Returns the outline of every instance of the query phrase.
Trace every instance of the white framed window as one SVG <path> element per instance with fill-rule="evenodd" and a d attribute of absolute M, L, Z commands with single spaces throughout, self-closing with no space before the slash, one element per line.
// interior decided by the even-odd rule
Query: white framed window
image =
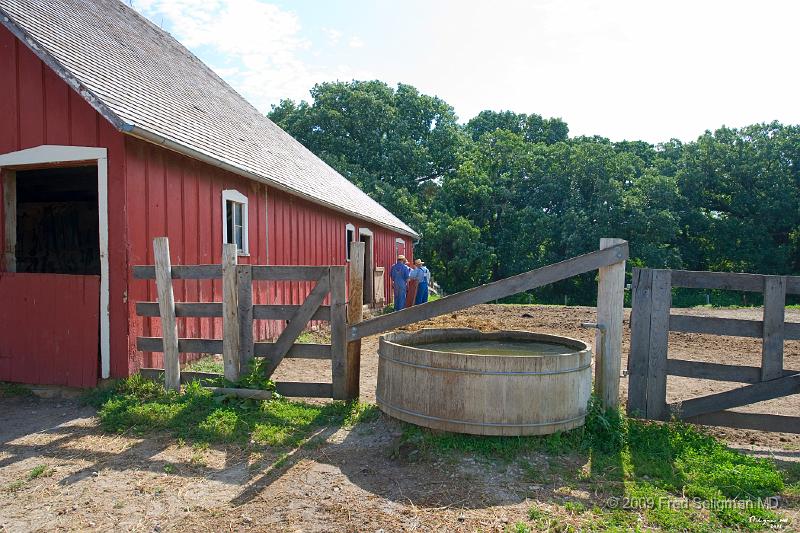
<path fill-rule="evenodd" d="M 346 237 L 345 241 L 346 255 L 346 260 L 349 262 L 351 259 L 351 250 L 350 243 L 355 240 L 355 228 L 353 224 L 346 224 L 346 229 L 345 233 Z"/>
<path fill-rule="evenodd" d="M 230 244 L 236 244 L 238 249 L 239 255 L 249 255 L 248 238 L 248 197 L 236 190 L 222 190 L 222 215 L 223 243 Z"/>
<path fill-rule="evenodd" d="M 395 257 L 399 255 L 405 255 L 405 243 L 404 239 L 400 238 L 396 238 L 395 245 Z"/>

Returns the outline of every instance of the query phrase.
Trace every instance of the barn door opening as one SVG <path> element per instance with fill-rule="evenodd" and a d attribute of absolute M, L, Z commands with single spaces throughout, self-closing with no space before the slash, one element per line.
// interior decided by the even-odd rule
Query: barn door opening
<path fill-rule="evenodd" d="M 0 156 L 0 173 L 2 177 L 2 221 L 3 260 L 0 272 L 0 374 L 0 380 L 37 384 L 48 384 L 86 387 L 96 385 L 98 377 L 109 375 L 109 356 L 107 186 L 106 150 L 101 148 L 41 146 Z"/>
<path fill-rule="evenodd" d="M 30 170 L 17 170 L 16 175 L 16 244 L 15 248 L 16 272 L 24 273 L 90 275 L 100 276 L 100 263 L 98 209 L 97 166 L 81 166 L 69 168 L 50 168 Z"/>
<path fill-rule="evenodd" d="M 363 285 L 363 304 L 371 306 L 374 304 L 374 264 L 373 241 L 373 234 L 368 228 L 360 228 L 359 233 L 359 240 L 365 244 L 364 278 Z"/>

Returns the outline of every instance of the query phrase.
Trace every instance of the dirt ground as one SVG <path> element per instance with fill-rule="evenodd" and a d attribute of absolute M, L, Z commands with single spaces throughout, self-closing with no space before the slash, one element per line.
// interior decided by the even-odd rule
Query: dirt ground
<path fill-rule="evenodd" d="M 599 495 L 578 488 L 571 480 L 588 458 L 572 457 L 544 482 L 535 482 L 517 464 L 471 459 L 432 459 L 418 461 L 399 445 L 400 425 L 385 416 L 351 430 L 327 428 L 280 463 L 268 452 L 229 447 L 196 448 L 167 437 L 103 434 L 92 411 L 75 400 L 0 397 L 0 531 L 107 530 L 161 531 L 173 530 L 340 531 L 475 531 L 496 531 L 524 517 L 532 505 L 556 514 L 565 500 L 596 502 Z M 480 329 L 521 329 L 556 333 L 592 342 L 593 331 L 580 328 L 580 322 L 594 320 L 594 308 L 526 306 L 479 306 L 467 311 L 429 321 L 414 327 L 474 327 Z M 688 334 L 670 334 L 670 357 L 756 365 L 760 364 L 759 340 Z M 800 436 L 715 428 L 714 433 L 741 450 L 782 461 L 800 460 Z M 320 381 L 329 377 L 330 365 L 320 361 L 286 360 L 279 369 L 277 379 Z M 667 380 L 669 401 L 720 391 L 730 386 L 714 382 L 671 377 Z M 377 366 L 377 337 L 363 342 L 361 388 L 364 400 L 374 401 Z M 748 411 L 796 415 L 800 410 L 800 394 L 743 408 Z M 759 318 L 759 310 L 702 310 L 684 310 L 692 314 Z M 786 368 L 800 369 L 800 342 L 785 343 Z M 523 459 L 535 468 L 548 469 L 546 456 L 533 454 Z M 787 310 L 788 321 L 800 322 L 799 310 Z M 32 468 L 46 466 L 41 476 L 28 480 Z M 624 353 L 628 344 L 627 317 Z M 622 397 L 628 383 L 622 378 Z"/>

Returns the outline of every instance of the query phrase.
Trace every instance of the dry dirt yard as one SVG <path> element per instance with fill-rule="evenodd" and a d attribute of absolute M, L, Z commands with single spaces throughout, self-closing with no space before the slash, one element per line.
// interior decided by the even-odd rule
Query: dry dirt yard
<path fill-rule="evenodd" d="M 401 425 L 384 416 L 351 429 L 325 428 L 283 461 L 263 449 L 256 452 L 238 447 L 196 447 L 167 436 L 112 435 L 102 432 L 92 410 L 75 400 L 8 397 L 0 399 L 0 531 L 115 530 L 154 531 L 180 530 L 329 531 L 498 531 L 526 517 L 530 506 L 562 515 L 564 501 L 586 502 L 588 507 L 598 497 L 573 482 L 586 457 L 572 457 L 557 465 L 547 464 L 547 457 L 531 452 L 524 460 L 527 470 L 517 463 L 469 458 L 414 458 L 415 451 L 400 446 Z M 558 333 L 591 342 L 593 333 L 578 324 L 594 319 L 594 308 L 486 305 L 422 323 L 414 327 L 474 327 L 480 329 L 521 329 Z M 687 334 L 670 334 L 670 357 L 758 365 L 760 354 L 758 340 Z M 714 433 L 736 448 L 782 461 L 800 460 L 800 435 L 770 434 L 744 430 L 714 429 Z M 286 360 L 279 370 L 278 378 L 317 381 L 329 376 L 330 368 L 320 361 Z M 727 384 L 669 377 L 669 401 L 725 390 Z M 364 400 L 374 401 L 377 360 L 377 338 L 368 338 L 363 343 L 361 387 Z M 745 410 L 794 415 L 800 413 L 800 395 L 751 406 Z M 760 310 L 700 310 L 682 311 L 694 314 L 758 318 Z M 786 367 L 800 370 L 800 342 L 786 342 Z M 800 322 L 799 310 L 787 310 L 787 320 Z M 542 480 L 530 473 L 536 469 L 549 472 Z M 799 522 L 796 511 L 789 514 L 794 524 Z"/>

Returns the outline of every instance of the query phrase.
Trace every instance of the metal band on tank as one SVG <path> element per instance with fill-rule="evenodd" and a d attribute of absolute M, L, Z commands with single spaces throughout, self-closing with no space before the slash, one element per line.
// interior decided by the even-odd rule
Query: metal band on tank
<path fill-rule="evenodd" d="M 535 423 L 498 423 L 476 422 L 438 417 L 424 414 L 394 406 L 386 402 L 380 397 L 376 395 L 376 400 L 391 409 L 396 410 L 402 413 L 413 416 L 426 419 L 451 423 L 462 424 L 486 427 L 535 427 L 546 426 L 569 423 L 583 418 L 587 415 L 584 414 L 564 420 Z"/>
<path fill-rule="evenodd" d="M 410 366 L 411 367 L 450 372 L 483 375 L 551 375 L 569 373 L 575 372 L 587 369 L 591 367 L 591 363 L 579 367 L 568 369 L 547 371 L 531 372 L 511 372 L 489 371 L 481 371 L 464 369 L 444 368 L 403 361 L 385 356 L 379 354 L 379 358 L 382 358 L 400 365 Z"/>

